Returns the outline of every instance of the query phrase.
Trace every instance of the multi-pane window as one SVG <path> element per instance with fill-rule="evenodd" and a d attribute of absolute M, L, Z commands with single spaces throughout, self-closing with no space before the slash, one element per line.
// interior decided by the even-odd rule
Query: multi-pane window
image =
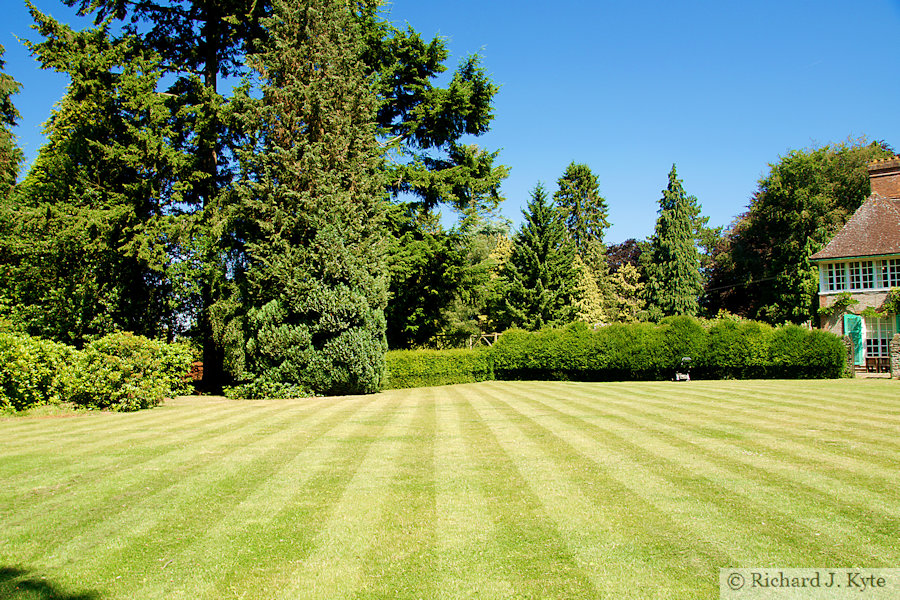
<path fill-rule="evenodd" d="M 874 288 L 874 267 L 872 261 L 857 261 L 848 263 L 850 279 L 850 289 L 870 289 Z"/>
<path fill-rule="evenodd" d="M 872 358 L 889 356 L 889 345 L 892 338 L 896 332 L 895 317 L 889 316 L 887 317 L 872 317 L 866 318 L 866 350 L 867 356 Z"/>
<path fill-rule="evenodd" d="M 829 291 L 844 290 L 846 287 L 845 272 L 845 267 L 844 263 L 827 264 L 827 290 Z"/>
<path fill-rule="evenodd" d="M 869 260 L 824 264 L 824 276 L 822 282 L 823 292 L 887 289 L 894 287 L 900 287 L 900 259 L 884 259 L 875 261 Z"/>
<path fill-rule="evenodd" d="M 860 289 L 861 285 L 862 275 L 861 263 L 857 261 L 848 263 L 849 274 L 850 280 L 850 289 Z"/>
<path fill-rule="evenodd" d="M 880 261 L 881 273 L 881 286 L 885 288 L 894 287 L 900 287 L 900 259 L 888 259 Z"/>

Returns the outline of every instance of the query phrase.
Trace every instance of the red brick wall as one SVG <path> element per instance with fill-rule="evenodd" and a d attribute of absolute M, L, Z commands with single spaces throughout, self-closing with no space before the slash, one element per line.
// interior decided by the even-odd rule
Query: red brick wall
<path fill-rule="evenodd" d="M 875 161 L 868 164 L 868 168 L 872 192 L 886 198 L 891 198 L 900 199 L 900 157 Z"/>

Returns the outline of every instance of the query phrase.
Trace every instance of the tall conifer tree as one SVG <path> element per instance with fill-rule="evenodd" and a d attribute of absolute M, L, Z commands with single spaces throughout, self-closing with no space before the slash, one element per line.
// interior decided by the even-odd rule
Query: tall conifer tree
<path fill-rule="evenodd" d="M 567 234 L 562 215 L 556 206 L 550 203 L 542 185 L 538 184 L 533 191 L 524 214 L 525 222 L 515 238 L 511 256 L 503 268 L 507 286 L 502 313 L 501 324 L 508 326 L 513 325 L 532 330 L 539 329 L 547 325 L 560 325 L 572 320 L 575 314 L 574 298 L 577 274 L 574 264 L 576 254 L 574 245 Z"/>
<path fill-rule="evenodd" d="M 698 311 L 698 301 L 702 288 L 699 257 L 696 235 L 698 218 L 700 210 L 695 197 L 686 195 L 673 163 L 669 176 L 669 183 L 660 201 L 660 209 L 655 231 L 651 241 L 652 260 L 649 267 L 647 291 L 650 310 L 657 309 L 662 316 L 675 315 L 696 315 Z"/>
<path fill-rule="evenodd" d="M 385 339 L 386 271 L 383 259 L 383 183 L 379 176 L 380 150 L 376 142 L 375 112 L 378 104 L 362 61 L 362 36 L 348 0 L 310 0 L 300 3 L 276 0 L 268 23 L 270 40 L 266 51 L 255 57 L 252 64 L 264 80 L 262 99 L 242 98 L 248 107 L 243 117 L 247 125 L 259 123 L 255 141 L 240 154 L 246 174 L 237 189 L 237 201 L 229 218 L 235 239 L 242 240 L 241 304 L 250 309 L 233 315 L 230 331 L 243 337 L 238 353 L 231 355 L 231 368 L 250 384 L 241 391 L 246 395 L 270 395 L 300 392 L 333 394 L 374 392 L 380 387 L 384 365 Z"/>
<path fill-rule="evenodd" d="M 2 57 L 5 52 L 4 46 L 0 45 L 0 200 L 6 197 L 15 182 L 22 157 L 22 152 L 18 147 L 12 129 L 20 116 L 12 101 L 12 96 L 20 90 L 21 86 L 14 78 L 3 72 L 5 63 Z"/>

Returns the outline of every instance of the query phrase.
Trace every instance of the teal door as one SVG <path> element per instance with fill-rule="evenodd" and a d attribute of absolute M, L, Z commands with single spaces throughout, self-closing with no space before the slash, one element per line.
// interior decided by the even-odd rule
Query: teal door
<path fill-rule="evenodd" d="M 844 331 L 845 335 L 849 336 L 853 344 L 854 360 L 854 365 L 864 365 L 864 346 L 862 334 L 862 329 L 863 325 L 862 318 L 858 315 L 846 314 L 843 316 L 844 324 Z"/>

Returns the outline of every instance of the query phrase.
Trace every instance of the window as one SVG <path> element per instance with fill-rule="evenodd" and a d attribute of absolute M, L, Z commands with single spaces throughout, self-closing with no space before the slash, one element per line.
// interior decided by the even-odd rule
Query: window
<path fill-rule="evenodd" d="M 900 287 L 900 259 L 888 259 L 880 261 L 881 271 L 881 287 L 885 288 L 896 287 Z"/>
<path fill-rule="evenodd" d="M 843 290 L 846 288 L 845 277 L 845 264 L 842 263 L 827 264 L 827 290 L 830 291 Z"/>
<path fill-rule="evenodd" d="M 896 331 L 894 315 L 886 317 L 870 317 L 865 319 L 866 329 L 866 353 L 868 357 L 872 358 L 889 356 L 889 345 L 892 338 Z"/>
<path fill-rule="evenodd" d="M 850 276 L 850 289 L 856 290 L 863 289 L 870 289 L 874 288 L 874 267 L 872 261 L 858 261 L 848 263 Z"/>

